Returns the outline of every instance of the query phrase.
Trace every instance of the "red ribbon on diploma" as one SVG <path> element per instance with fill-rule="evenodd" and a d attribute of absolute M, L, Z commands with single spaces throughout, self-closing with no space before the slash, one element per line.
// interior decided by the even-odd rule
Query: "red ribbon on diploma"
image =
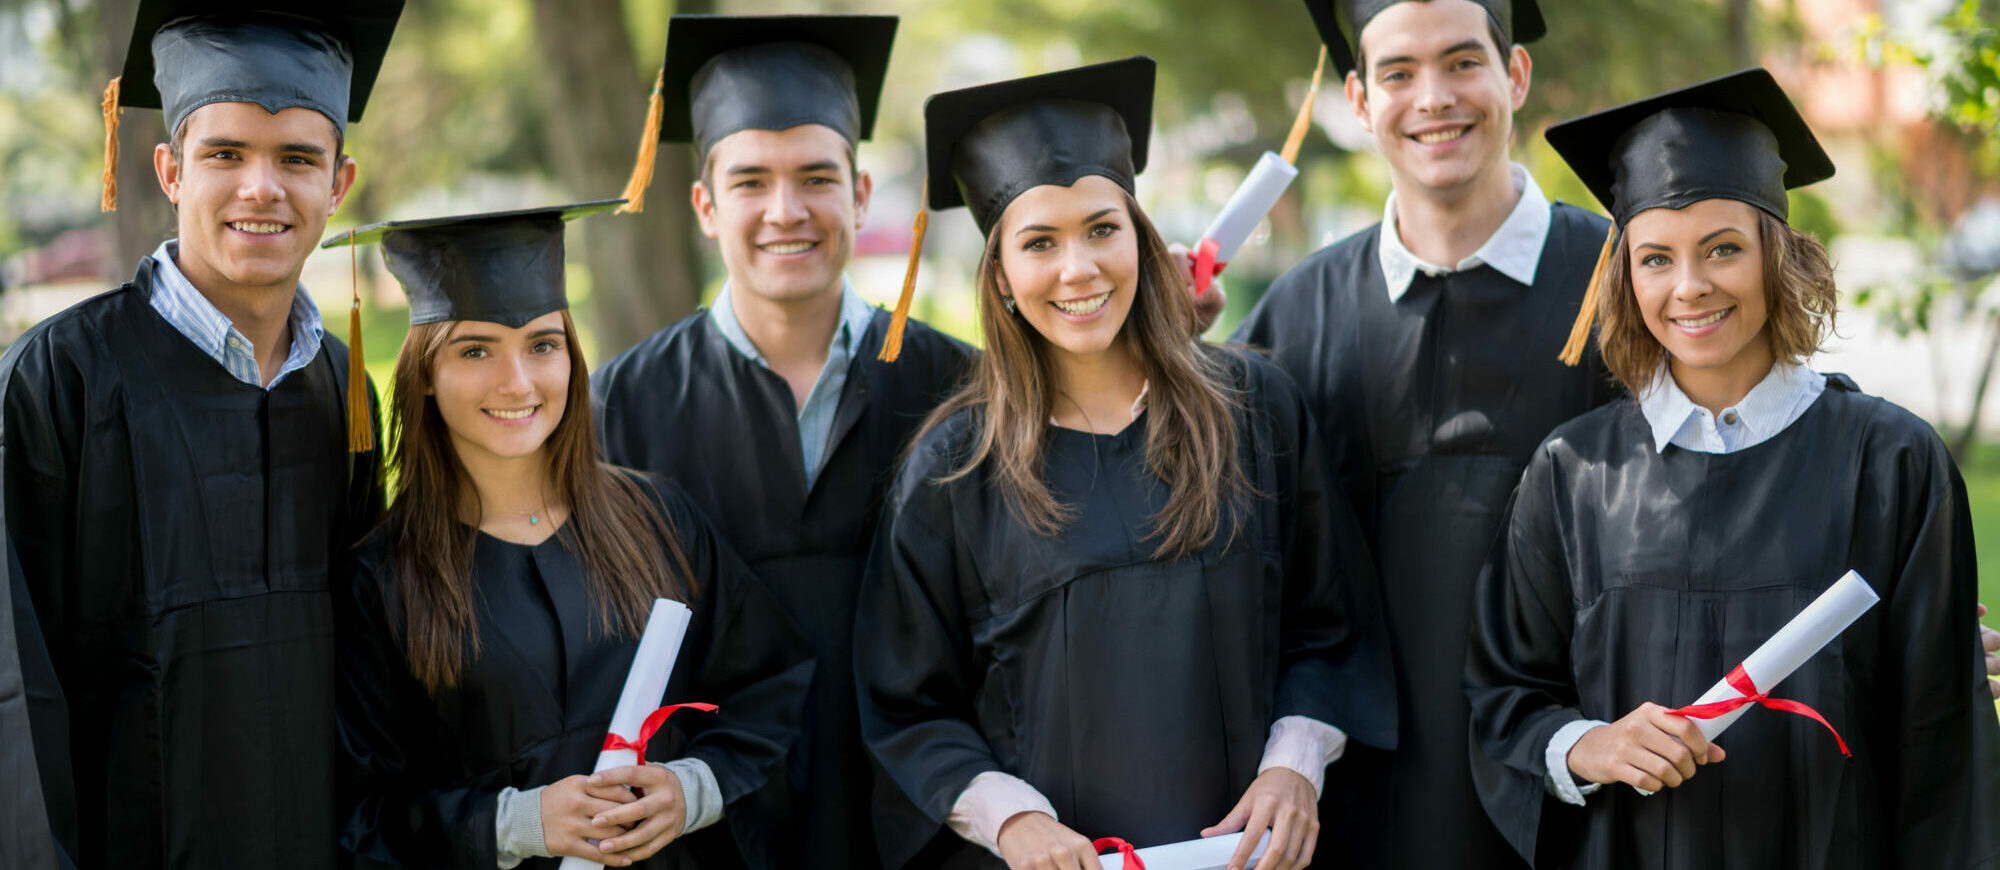
<path fill-rule="evenodd" d="M 673 713 L 681 709 L 688 708 L 712 713 L 718 709 L 716 705 L 696 702 L 663 706 L 650 713 L 643 722 L 636 739 L 629 740 L 615 733 L 608 733 L 601 751 L 621 749 L 632 749 L 637 755 L 639 764 L 645 764 L 646 746 L 648 742 Z"/>
<path fill-rule="evenodd" d="M 1194 290 L 1197 295 L 1204 293 L 1211 285 L 1214 277 L 1222 272 L 1227 264 L 1215 262 L 1219 251 L 1219 244 L 1212 239 L 1205 238 L 1200 241 L 1195 251 L 1191 253 Z"/>
<path fill-rule="evenodd" d="M 1795 701 L 1771 698 L 1767 693 L 1758 690 L 1740 664 L 1726 676 L 1726 683 L 1739 692 L 1739 697 L 1711 703 L 1691 705 L 1668 711 L 1676 715 L 1700 719 L 1713 719 L 1750 704 L 1757 704 L 1765 707 L 1808 717 L 1824 726 L 1835 738 L 1843 756 L 1851 758 L 1851 752 L 1835 728 L 1819 713 L 1808 705 Z"/>
<path fill-rule="evenodd" d="M 1115 849 L 1123 859 L 1126 870 L 1146 870 L 1143 860 L 1139 858 L 1135 849 L 1129 842 L 1117 837 L 1106 837 L 1093 840 L 1093 850 L 1100 853 L 1110 849 Z"/>

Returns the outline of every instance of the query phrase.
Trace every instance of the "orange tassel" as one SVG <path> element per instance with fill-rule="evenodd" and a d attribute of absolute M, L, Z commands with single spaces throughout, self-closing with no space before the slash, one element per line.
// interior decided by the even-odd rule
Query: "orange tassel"
<path fill-rule="evenodd" d="M 347 398 L 348 448 L 351 453 L 364 453 L 374 449 L 373 416 L 369 401 L 369 394 L 362 342 L 360 299 L 358 288 L 358 257 L 353 240 L 355 231 L 351 228 L 349 241 L 352 290 L 348 352 L 349 356 Z"/>
<path fill-rule="evenodd" d="M 1289 164 L 1296 165 L 1297 155 L 1310 128 L 1317 95 L 1320 89 L 1328 56 L 1327 48 L 1322 44 L 1311 85 L 1281 152 L 1281 157 Z"/>
<path fill-rule="evenodd" d="M 1608 233 L 1596 262 L 1577 316 L 1568 339 L 1558 358 L 1566 365 L 1573 367 L 1579 364 L 1584 350 L 1587 345 L 1601 296 L 1605 271 L 1619 234 L 1615 223 Z"/>
<path fill-rule="evenodd" d="M 101 179 L 102 188 L 100 206 L 101 212 L 115 212 L 117 196 L 118 133 L 122 108 L 119 102 L 122 76 L 112 78 L 104 89 L 101 104 L 105 129 L 104 162 Z"/>
<path fill-rule="evenodd" d="M 649 98 L 649 107 L 637 157 L 630 177 L 621 197 L 628 201 L 617 209 L 617 213 L 643 213 L 645 194 L 653 178 L 658 144 L 664 111 L 664 68 L 662 68 Z"/>
<path fill-rule="evenodd" d="M 900 354 L 917 276 L 922 246 L 927 232 L 928 179 L 925 180 L 920 196 L 919 209 L 912 227 L 912 242 L 903 287 L 878 359 L 884 362 L 895 362 Z"/>

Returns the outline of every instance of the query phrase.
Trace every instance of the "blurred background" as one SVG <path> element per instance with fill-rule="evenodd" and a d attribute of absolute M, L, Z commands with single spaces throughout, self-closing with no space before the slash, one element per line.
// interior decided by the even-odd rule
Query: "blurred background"
<path fill-rule="evenodd" d="M 549 204 L 617 195 L 629 172 L 671 13 L 880 12 L 904 16 L 875 135 L 859 152 L 877 191 L 850 273 L 864 297 L 892 305 L 900 286 L 921 179 L 921 102 L 931 92 L 1145 52 L 1161 61 L 1151 165 L 1139 180 L 1141 200 L 1169 239 L 1192 243 L 1259 153 L 1279 147 L 1310 80 L 1319 44 L 1298 0 L 1046 0 L 946 3 L 911 0 L 416 0 L 407 7 L 364 118 L 350 129 L 360 179 L 328 233 L 374 221 Z M 2000 605 L 2000 400 L 1988 400 L 2000 325 L 2000 0 L 1542 0 L 1551 32 L 1534 45 L 1532 94 L 1516 121 L 1515 151 L 1552 197 L 1597 206 L 1539 136 L 1551 121 L 1758 63 L 1770 67 L 1801 107 L 1840 168 L 1835 179 L 1793 193 L 1793 221 L 1833 247 L 1843 297 L 1838 340 L 1814 362 L 1929 418 L 1960 457 L 1979 523 L 1985 600 Z M 173 229 L 149 156 L 164 134 L 158 112 L 129 110 L 121 129 L 121 210 L 102 215 L 96 207 L 103 141 L 98 95 L 122 64 L 137 0 L 0 0 L 0 343 L 63 307 L 118 283 Z M 686 146 L 663 146 L 645 213 L 585 220 L 570 227 L 570 287 L 591 358 L 601 360 L 701 305 L 719 285 L 721 268 L 686 207 L 693 160 Z M 1379 220 L 1389 175 L 1331 80 L 1300 158 L 1302 176 L 1227 273 L 1230 308 L 1210 337 L 1225 337 L 1273 277 L 1313 250 Z M 345 250 L 314 254 L 305 282 L 335 325 L 355 287 L 365 300 L 368 363 L 382 383 L 404 332 L 404 297 L 369 247 L 352 273 Z M 915 315 L 974 341 L 969 289 L 980 240 L 963 210 L 937 215 L 926 246 Z"/>

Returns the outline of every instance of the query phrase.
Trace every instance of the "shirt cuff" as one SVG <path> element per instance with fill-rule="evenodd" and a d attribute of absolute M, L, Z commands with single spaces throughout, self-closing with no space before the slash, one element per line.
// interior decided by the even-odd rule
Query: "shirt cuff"
<path fill-rule="evenodd" d="M 1000 857 L 997 841 L 1002 826 L 1015 815 L 1024 812 L 1041 812 L 1058 819 L 1055 809 L 1047 798 L 1031 785 L 1017 777 L 998 771 L 986 771 L 975 776 L 954 803 L 946 821 L 947 826 L 961 837 Z"/>
<path fill-rule="evenodd" d="M 506 787 L 499 791 L 495 817 L 497 862 L 499 870 L 510 870 L 530 857 L 552 857 L 545 844 L 540 812 L 540 787 L 523 790 Z"/>
<path fill-rule="evenodd" d="M 1310 782 L 1317 797 L 1323 788 L 1325 767 L 1343 756 L 1348 739 L 1346 734 L 1335 726 L 1301 715 L 1280 717 L 1271 727 L 1258 772 L 1278 767 L 1295 771 Z"/>
<path fill-rule="evenodd" d="M 663 767 L 675 775 L 680 784 L 685 808 L 683 828 L 681 832 L 683 836 L 711 825 L 721 820 L 724 814 L 724 802 L 718 782 L 709 765 L 697 758 L 687 757 L 664 763 L 648 762 Z"/>
<path fill-rule="evenodd" d="M 1584 807 L 1586 796 L 1595 792 L 1602 786 L 1597 783 L 1579 783 L 1567 765 L 1567 755 L 1584 734 L 1593 729 L 1611 724 L 1600 720 L 1579 719 L 1562 726 L 1552 737 L 1545 751 L 1544 761 L 1547 772 L 1544 784 L 1547 791 L 1567 804 Z"/>

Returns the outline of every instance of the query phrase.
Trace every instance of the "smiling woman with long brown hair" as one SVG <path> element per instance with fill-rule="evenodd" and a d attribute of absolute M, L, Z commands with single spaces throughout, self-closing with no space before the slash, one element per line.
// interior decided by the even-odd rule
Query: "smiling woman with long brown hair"
<path fill-rule="evenodd" d="M 1096 867 L 1089 836 L 1117 835 L 1143 847 L 1247 828 L 1243 852 L 1271 833 L 1263 868 L 1297 868 L 1311 859 L 1319 779 L 1350 738 L 1385 746 L 1393 740 L 1395 707 L 1384 652 L 1364 638 L 1375 617 L 1356 525 L 1326 493 L 1311 422 L 1290 382 L 1262 358 L 1193 341 L 1197 314 L 1182 270 L 1132 197 L 1133 177 L 1144 164 L 1154 64 L 1138 58 L 933 96 L 927 106 L 932 209 L 967 204 L 988 241 L 977 284 L 985 351 L 970 384 L 927 420 L 889 499 L 856 619 L 856 659 L 864 736 L 893 779 L 934 821 L 960 835 L 931 842 L 927 866 Z M 884 831 L 885 851 L 910 854 L 940 829 Z"/>
<path fill-rule="evenodd" d="M 729 811 L 782 776 L 785 752 L 797 733 L 811 666 L 793 627 L 677 488 L 600 462 L 588 400 L 587 373 L 563 293 L 562 220 L 604 209 L 595 205 L 395 223 L 356 235 L 382 238 L 386 260 L 411 295 L 413 324 L 396 363 L 389 428 L 397 490 L 383 525 L 359 548 L 351 591 L 339 610 L 341 657 L 336 707 L 351 789 L 342 845 L 363 859 L 410 867 L 511 867 L 578 855 L 609 866 L 759 866 L 772 833 L 755 814 Z M 717 714 L 672 718 L 649 755 L 673 759 L 590 774 L 654 598 L 681 600 L 694 614 L 668 687 L 668 700 L 715 702 Z"/>

